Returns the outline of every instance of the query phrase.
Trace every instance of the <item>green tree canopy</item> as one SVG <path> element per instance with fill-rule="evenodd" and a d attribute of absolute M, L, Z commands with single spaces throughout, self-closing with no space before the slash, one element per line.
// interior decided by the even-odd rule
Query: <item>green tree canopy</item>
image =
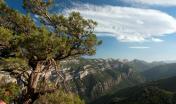
<path fill-rule="evenodd" d="M 41 93 L 46 92 L 48 90 L 38 91 L 37 87 L 39 82 L 42 75 L 44 75 L 44 81 L 47 85 L 48 78 L 47 74 L 54 68 L 55 70 L 59 70 L 58 63 L 62 60 L 73 57 L 79 57 L 83 55 L 94 55 L 96 52 L 96 46 L 102 43 L 98 40 L 94 32 L 94 28 L 98 24 L 92 20 L 88 19 L 84 19 L 78 12 L 73 12 L 66 16 L 62 14 L 52 14 L 48 12 L 48 8 L 52 6 L 52 0 L 24 0 L 24 8 L 27 12 L 27 14 L 23 14 L 7 6 L 3 0 L 0 0 L 0 62 L 1 66 L 0 70 L 6 71 L 8 72 L 22 82 L 24 87 L 23 86 L 24 91 L 22 91 L 22 95 L 23 103 L 29 104 L 35 101 Z M 39 20 L 40 24 L 36 24 L 33 19 L 32 15 L 37 15 Z"/>

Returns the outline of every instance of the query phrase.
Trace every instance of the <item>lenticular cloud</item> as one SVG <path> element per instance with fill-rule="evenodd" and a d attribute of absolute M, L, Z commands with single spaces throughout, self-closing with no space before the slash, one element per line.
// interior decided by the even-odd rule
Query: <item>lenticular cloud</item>
<path fill-rule="evenodd" d="M 151 41 L 158 42 L 160 37 L 166 35 L 176 32 L 176 20 L 171 16 L 163 12 L 157 10 L 149 9 L 144 9 L 128 7 L 110 6 L 98 6 L 86 4 L 83 5 L 75 6 L 75 8 L 65 10 L 64 13 L 69 13 L 73 11 L 77 11 L 81 13 L 81 15 L 85 17 L 86 18 L 92 19 L 98 22 L 98 25 L 96 29 L 96 32 L 100 33 L 99 35 L 101 35 L 101 33 L 107 33 L 111 34 L 111 36 L 116 37 L 119 41 L 126 42 L 142 42 L 150 40 Z"/>
<path fill-rule="evenodd" d="M 129 3 L 137 3 L 150 5 L 154 5 L 167 6 L 176 6 L 176 0 L 121 0 Z"/>

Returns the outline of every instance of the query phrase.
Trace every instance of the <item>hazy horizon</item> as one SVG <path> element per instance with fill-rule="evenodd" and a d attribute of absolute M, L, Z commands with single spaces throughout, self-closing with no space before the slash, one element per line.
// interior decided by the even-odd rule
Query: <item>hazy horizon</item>
<path fill-rule="evenodd" d="M 98 59 L 111 60 L 109 59 L 118 60 L 126 60 L 130 61 L 137 60 L 144 61 L 150 63 L 155 62 L 159 62 L 172 63 L 176 63 L 176 60 L 152 60 L 150 61 L 142 59 L 135 58 L 131 59 L 123 58 L 114 58 L 108 57 L 110 58 L 96 57 L 84 57 L 82 58 L 91 59 Z"/>

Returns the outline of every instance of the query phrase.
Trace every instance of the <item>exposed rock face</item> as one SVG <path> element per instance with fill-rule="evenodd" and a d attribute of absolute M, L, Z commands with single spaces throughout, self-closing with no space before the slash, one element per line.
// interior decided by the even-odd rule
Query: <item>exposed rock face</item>
<path fill-rule="evenodd" d="M 127 87 L 135 85 L 143 82 L 143 80 L 140 75 L 136 72 L 128 65 L 128 61 L 126 60 L 102 59 L 77 59 L 73 60 L 61 61 L 61 70 L 64 75 L 67 84 L 67 88 L 72 91 L 76 93 L 77 93 L 88 102 L 89 102 L 107 93 Z M 10 75 L 4 73 L 1 75 L 0 73 L 0 80 L 2 79 L 1 77 L 2 75 L 6 77 L 7 81 L 16 82 L 16 80 L 10 77 Z M 53 71 L 51 74 L 51 80 L 55 80 L 57 76 L 57 74 Z"/>
<path fill-rule="evenodd" d="M 136 73 L 133 69 L 126 64 L 127 62 L 127 60 L 123 61 L 110 59 L 105 60 L 103 59 L 82 59 L 78 60 L 66 61 L 62 63 L 62 69 L 65 69 L 62 71 L 66 74 L 66 78 L 68 85 L 69 89 L 77 93 L 88 102 L 93 100 L 107 93 L 108 92 L 135 85 L 143 82 L 143 80 L 140 76 L 140 75 Z"/>
<path fill-rule="evenodd" d="M 12 76 L 8 75 L 10 74 L 2 71 L 0 71 L 0 83 L 8 83 L 12 82 L 13 83 L 17 83 L 17 80 L 16 79 L 11 77 Z"/>

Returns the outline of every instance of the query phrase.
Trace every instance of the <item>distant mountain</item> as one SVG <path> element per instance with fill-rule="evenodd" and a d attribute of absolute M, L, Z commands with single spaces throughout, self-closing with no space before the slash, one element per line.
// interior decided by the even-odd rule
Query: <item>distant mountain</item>
<path fill-rule="evenodd" d="M 176 104 L 172 102 L 174 102 L 176 87 L 176 76 L 168 79 L 159 80 L 157 79 L 166 78 L 176 75 L 176 64 L 172 63 L 173 64 L 168 64 L 164 62 L 151 62 L 151 63 L 136 59 L 131 61 L 126 60 L 104 59 L 88 59 L 80 58 L 82 59 L 68 60 L 61 62 L 63 72 L 67 81 L 67 85 L 68 89 L 79 94 L 87 103 L 96 104 Z M 141 84 L 145 82 L 145 78 L 148 81 L 155 80 L 159 81 L 154 81 L 149 83 Z M 93 103 L 90 102 L 93 101 Z"/>
<path fill-rule="evenodd" d="M 143 72 L 142 71 L 142 75 L 146 78 L 145 79 L 149 81 L 153 80 L 157 80 L 170 77 L 175 76 L 176 76 L 176 63 L 172 63 L 170 64 L 166 64 L 157 66 Z"/>
<path fill-rule="evenodd" d="M 108 93 L 112 93 L 121 89 L 133 86 L 139 84 L 143 83 L 146 81 L 157 80 L 163 78 L 167 78 L 176 75 L 176 70 L 175 68 L 176 64 L 168 64 L 164 62 L 151 62 L 151 63 L 136 59 L 131 61 L 126 60 L 114 59 L 88 59 L 80 58 L 82 59 L 78 59 L 67 61 L 62 62 L 62 68 L 66 79 L 68 84 L 68 88 L 72 91 L 78 93 L 81 97 L 87 101 L 91 101 L 96 99 Z"/>
<path fill-rule="evenodd" d="M 140 76 L 141 75 L 137 72 L 127 64 L 126 65 L 126 61 L 122 61 L 110 59 L 82 59 L 76 60 L 77 59 L 70 61 L 66 61 L 62 62 L 62 68 L 65 75 L 67 81 L 67 85 L 68 89 L 79 94 L 82 98 L 89 102 L 90 101 L 94 100 L 97 98 L 110 92 L 116 91 L 121 89 L 136 85 L 144 82 L 144 79 Z"/>
<path fill-rule="evenodd" d="M 123 89 L 118 91 L 113 94 L 107 94 L 107 95 L 100 98 L 91 103 L 92 104 L 176 104 L 176 77 L 172 77 L 170 78 L 164 79 L 148 83 L 142 84 L 136 86 Z"/>
<path fill-rule="evenodd" d="M 163 62 L 170 64 L 168 63 L 176 63 L 176 60 L 167 60 Z"/>
<path fill-rule="evenodd" d="M 136 59 L 135 60 L 129 61 L 128 64 L 129 66 L 134 67 L 132 68 L 139 72 L 142 72 L 157 66 L 165 64 L 164 62 L 151 62 L 151 63 L 144 61 Z"/>

